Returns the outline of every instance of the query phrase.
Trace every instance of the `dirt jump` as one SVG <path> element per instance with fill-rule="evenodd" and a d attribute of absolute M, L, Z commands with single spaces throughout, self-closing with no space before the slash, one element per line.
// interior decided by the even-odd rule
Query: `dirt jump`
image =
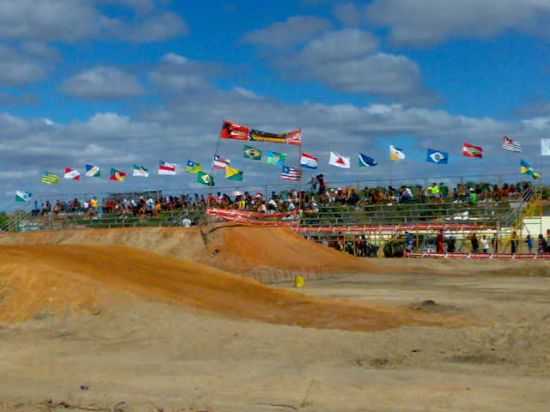
<path fill-rule="evenodd" d="M 52 231 L 0 236 L 0 244 L 120 245 L 147 250 L 158 254 L 207 264 L 224 270 L 241 274 L 251 274 L 259 277 L 273 274 L 274 278 L 283 276 L 285 271 L 304 274 L 313 273 L 337 273 L 366 272 L 373 269 L 374 264 L 306 240 L 287 228 L 269 228 L 233 226 L 222 226 L 209 228 L 136 228 Z"/>

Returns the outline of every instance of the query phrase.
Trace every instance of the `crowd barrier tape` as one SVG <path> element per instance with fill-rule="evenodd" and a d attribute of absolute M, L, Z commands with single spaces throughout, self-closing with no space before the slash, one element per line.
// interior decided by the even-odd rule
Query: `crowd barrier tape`
<path fill-rule="evenodd" d="M 541 255 L 535 254 L 514 254 L 516 255 L 502 253 L 492 254 L 482 254 L 460 253 L 447 253 L 443 254 L 439 253 L 430 253 L 426 252 L 422 253 L 409 253 L 404 254 L 408 258 L 420 258 L 443 259 L 461 259 L 484 260 L 492 260 L 496 259 L 501 260 L 550 260 L 550 254 L 546 253 Z"/>
<path fill-rule="evenodd" d="M 481 231 L 489 229 L 488 226 L 472 224 L 411 224 L 407 225 L 364 225 L 342 226 L 305 226 L 297 227 L 296 231 L 300 233 L 356 233 L 360 234 L 365 233 L 392 232 L 399 233 L 409 231 L 466 231 Z"/>

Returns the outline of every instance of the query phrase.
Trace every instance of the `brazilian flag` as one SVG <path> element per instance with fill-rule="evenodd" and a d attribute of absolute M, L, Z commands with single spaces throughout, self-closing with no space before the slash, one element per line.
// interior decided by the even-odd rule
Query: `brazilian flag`
<path fill-rule="evenodd" d="M 262 158 L 262 151 L 252 146 L 246 145 L 245 144 L 243 153 L 244 157 L 253 160 L 261 160 Z"/>
<path fill-rule="evenodd" d="M 207 173 L 201 171 L 197 173 L 197 183 L 199 183 L 208 186 L 213 186 L 215 185 L 213 176 Z"/>

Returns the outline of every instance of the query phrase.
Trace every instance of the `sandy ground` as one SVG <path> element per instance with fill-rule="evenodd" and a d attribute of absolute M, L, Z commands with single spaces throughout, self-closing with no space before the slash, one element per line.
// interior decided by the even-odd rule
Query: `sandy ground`
<path fill-rule="evenodd" d="M 0 328 L 0 410 L 84 410 L 273 411 L 509 411 L 548 411 L 550 401 L 550 278 L 520 276 L 514 277 L 438 275 L 354 275 L 337 279 L 307 282 L 305 293 L 319 297 L 361 300 L 374 304 L 388 304 L 423 312 L 464 316 L 474 321 L 474 325 L 451 328 L 408 326 L 375 332 L 353 332 L 268 324 L 250 320 L 234 320 L 170 304 L 144 300 L 140 297 L 129 295 L 92 314 L 41 315 L 30 321 Z"/>
<path fill-rule="evenodd" d="M 198 229 L 160 229 L 156 228 L 39 233 L 0 237 L 0 411 L 229 411 L 266 412 L 289 411 L 425 412 L 438 411 L 550 411 L 550 262 L 494 262 L 407 260 L 360 260 L 307 241 L 284 229 L 225 228 L 206 234 Z M 306 288 L 297 294 L 283 281 L 297 273 L 325 279 L 306 281 Z M 273 281 L 276 287 L 268 287 L 249 277 Z"/>

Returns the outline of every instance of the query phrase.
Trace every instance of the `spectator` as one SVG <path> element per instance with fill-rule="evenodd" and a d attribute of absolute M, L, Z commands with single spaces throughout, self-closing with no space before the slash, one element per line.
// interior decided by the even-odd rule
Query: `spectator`
<path fill-rule="evenodd" d="M 470 238 L 471 246 L 471 251 L 473 254 L 477 254 L 479 251 L 479 241 L 475 233 L 473 233 Z"/>
<path fill-rule="evenodd" d="M 483 234 L 481 241 L 481 247 L 484 254 L 488 254 L 489 252 L 489 242 L 486 236 L 484 235 Z"/>

